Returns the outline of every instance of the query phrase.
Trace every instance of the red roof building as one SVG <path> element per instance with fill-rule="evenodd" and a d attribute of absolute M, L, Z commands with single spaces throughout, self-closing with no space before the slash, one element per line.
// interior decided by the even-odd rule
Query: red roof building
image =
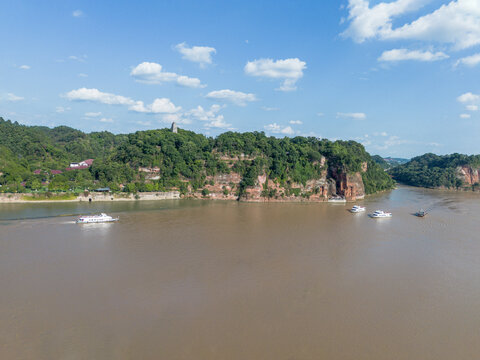
<path fill-rule="evenodd" d="M 52 175 L 56 175 L 64 173 L 60 170 L 52 170 L 50 171 Z"/>

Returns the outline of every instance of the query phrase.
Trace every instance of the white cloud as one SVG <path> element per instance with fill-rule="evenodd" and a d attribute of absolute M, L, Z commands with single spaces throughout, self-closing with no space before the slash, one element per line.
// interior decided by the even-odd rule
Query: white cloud
<path fill-rule="evenodd" d="M 455 64 L 455 66 L 457 66 L 461 64 L 464 65 L 471 67 L 473 67 L 479 64 L 480 62 L 480 53 L 479 53 L 459 59 Z"/>
<path fill-rule="evenodd" d="M 87 55 L 78 56 L 74 55 L 70 55 L 68 58 L 68 59 L 77 61 L 81 62 L 85 62 L 87 58 Z"/>
<path fill-rule="evenodd" d="M 476 105 L 467 105 L 466 108 L 467 110 L 472 111 L 478 111 L 479 107 Z"/>
<path fill-rule="evenodd" d="M 88 77 L 88 75 L 83 73 L 79 73 L 78 76 L 79 77 L 85 77 L 83 78 Z"/>
<path fill-rule="evenodd" d="M 386 141 L 385 139 L 384 146 L 387 148 L 392 146 L 404 144 L 409 143 L 409 142 L 410 141 L 401 139 L 397 136 L 390 136 Z"/>
<path fill-rule="evenodd" d="M 201 88 L 205 87 L 198 78 L 192 78 L 174 73 L 162 71 L 162 65 L 157 63 L 149 62 L 143 62 L 135 67 L 132 71 L 130 75 L 134 77 L 136 81 L 149 84 L 160 84 L 166 82 L 174 82 L 182 86 L 194 88 Z"/>
<path fill-rule="evenodd" d="M 202 106 L 197 106 L 197 108 L 192 109 L 184 113 L 185 117 L 206 122 L 204 126 L 208 128 L 230 128 L 231 124 L 226 123 L 223 115 L 219 114 L 219 111 L 224 107 L 217 104 L 213 104 L 209 110 L 205 110 Z"/>
<path fill-rule="evenodd" d="M 465 114 L 460 114 L 460 118 L 465 119 L 467 119 L 471 117 L 471 116 L 472 115 L 468 114 L 463 113 Z"/>
<path fill-rule="evenodd" d="M 222 114 L 215 119 L 205 124 L 205 127 L 210 128 L 230 128 L 232 125 L 225 122 Z"/>
<path fill-rule="evenodd" d="M 409 39 L 416 40 L 433 41 L 452 44 L 456 50 L 468 48 L 475 45 L 480 44 L 480 3 L 475 0 L 459 0 L 457 1 L 452 1 L 447 5 L 443 5 L 438 9 L 431 13 L 421 17 L 412 22 L 392 31 L 388 38 L 393 39 Z"/>
<path fill-rule="evenodd" d="M 197 107 L 187 111 L 182 112 L 180 111 L 175 113 L 163 115 L 162 120 L 168 123 L 175 122 L 181 124 L 189 124 L 193 121 L 200 121 L 204 123 L 203 126 L 206 128 L 231 128 L 231 124 L 226 123 L 223 115 L 219 114 L 220 110 L 226 106 L 224 105 L 222 106 L 217 104 L 213 104 L 209 109 L 205 109 L 201 106 L 197 106 Z"/>
<path fill-rule="evenodd" d="M 67 99 L 75 101 L 89 101 L 112 105 L 125 105 L 129 106 L 129 110 L 142 113 L 160 114 L 165 113 L 174 113 L 180 111 L 182 107 L 177 107 L 167 98 L 157 98 L 149 105 L 145 105 L 143 101 L 136 101 L 128 97 L 102 92 L 95 88 L 89 89 L 85 88 L 81 88 L 77 90 L 73 90 L 64 95 Z"/>
<path fill-rule="evenodd" d="M 84 14 L 82 10 L 76 10 L 72 12 L 72 16 L 75 17 L 82 17 Z"/>
<path fill-rule="evenodd" d="M 349 27 L 341 34 L 346 37 L 350 37 L 355 41 L 360 43 L 368 39 L 374 39 L 389 40 L 393 39 L 402 40 L 418 40 L 430 42 L 437 42 L 443 44 L 451 44 L 455 50 L 468 48 L 480 43 L 480 3 L 475 0 L 463 0 L 451 1 L 428 14 L 419 17 L 410 23 L 403 24 L 396 28 L 393 28 L 392 20 L 422 7 L 429 0 L 398 0 L 387 3 L 381 2 L 371 7 L 369 0 L 349 0 Z"/>
<path fill-rule="evenodd" d="M 24 100 L 24 97 L 18 96 L 12 93 L 7 93 L 5 97 L 4 98 L 6 101 L 13 102 Z"/>
<path fill-rule="evenodd" d="M 31 67 L 28 65 L 22 65 L 17 68 L 24 70 L 29 70 Z"/>
<path fill-rule="evenodd" d="M 143 101 L 136 101 L 134 105 L 130 106 L 129 109 L 136 112 L 147 113 L 158 114 L 171 113 L 175 113 L 181 110 L 181 107 L 177 107 L 167 98 L 158 98 L 153 101 L 153 103 L 145 106 Z"/>
<path fill-rule="evenodd" d="M 84 116 L 89 117 L 98 117 L 103 113 L 99 112 L 88 112 L 84 114 L 86 115 Z"/>
<path fill-rule="evenodd" d="M 152 113 L 173 113 L 177 112 L 181 110 L 181 107 L 178 107 L 173 104 L 168 98 L 156 98 L 151 105 L 147 107 L 150 108 Z"/>
<path fill-rule="evenodd" d="M 363 120 L 366 119 L 366 114 L 364 113 L 346 113 L 338 112 L 337 114 L 337 118 L 347 118 L 359 120 Z"/>
<path fill-rule="evenodd" d="M 289 126 L 284 126 L 286 127 L 276 124 L 278 123 L 274 123 L 264 126 L 264 129 L 272 133 L 279 134 L 289 135 L 293 135 L 294 134 L 294 130 Z"/>
<path fill-rule="evenodd" d="M 191 119 L 187 118 L 184 117 L 184 114 L 180 113 L 169 113 L 171 114 L 166 114 L 162 115 L 162 118 L 163 122 L 168 123 L 176 122 L 178 124 L 190 124 L 192 123 Z"/>
<path fill-rule="evenodd" d="M 357 141 L 360 141 L 363 146 L 368 146 L 376 150 L 386 150 L 392 147 L 401 145 L 410 144 L 419 144 L 431 146 L 441 146 L 436 143 L 426 143 L 410 140 L 405 140 L 395 135 L 389 136 L 384 132 L 380 133 L 376 133 L 372 134 L 377 138 L 371 138 L 367 135 L 360 137 L 356 138 Z"/>
<path fill-rule="evenodd" d="M 303 124 L 303 122 L 299 120 L 293 120 L 289 121 L 290 124 L 295 125 L 299 125 Z"/>
<path fill-rule="evenodd" d="M 212 47 L 202 46 L 197 46 L 189 47 L 185 42 L 175 45 L 175 49 L 181 53 L 183 59 L 194 62 L 199 63 L 203 68 L 206 64 L 212 64 L 212 54 L 216 54 L 216 49 Z"/>
<path fill-rule="evenodd" d="M 378 59 L 379 61 L 390 62 L 410 60 L 429 62 L 442 60 L 450 57 L 446 53 L 440 52 L 433 53 L 429 51 L 423 51 L 403 49 L 394 49 L 387 51 L 383 52 L 381 56 Z"/>
<path fill-rule="evenodd" d="M 206 95 L 207 98 L 212 99 L 230 102 L 239 106 L 246 106 L 247 102 L 252 102 L 257 100 L 256 96 L 251 93 L 243 93 L 243 92 L 226 89 L 221 90 L 213 91 Z"/>
<path fill-rule="evenodd" d="M 81 88 L 79 89 L 71 91 L 64 95 L 68 100 L 89 101 L 96 102 L 111 105 L 134 105 L 135 101 L 130 98 L 122 96 L 109 93 L 102 92 L 97 89 L 93 88 Z"/>
<path fill-rule="evenodd" d="M 245 74 L 257 77 L 263 77 L 277 79 L 283 79 L 283 82 L 277 90 L 284 91 L 291 91 L 296 90 L 295 82 L 303 76 L 303 70 L 306 69 L 306 62 L 302 61 L 297 58 L 290 58 L 282 60 L 263 59 L 255 60 L 247 63 L 244 68 Z"/>
<path fill-rule="evenodd" d="M 63 113 L 70 110 L 72 109 L 69 107 L 57 106 L 55 112 L 58 113 Z"/>
<path fill-rule="evenodd" d="M 98 121 L 105 123 L 112 123 L 115 121 L 111 118 L 102 118 Z"/>
<path fill-rule="evenodd" d="M 392 30 L 392 19 L 397 16 L 419 9 L 426 1 L 416 0 L 398 0 L 388 3 L 382 2 L 370 8 L 369 0 L 349 0 L 348 8 L 349 12 L 348 20 L 350 20 L 350 26 L 341 34 L 345 37 L 350 37 L 355 41 L 361 43 L 368 39 L 383 36 Z"/>
<path fill-rule="evenodd" d="M 209 121 L 216 117 L 222 106 L 215 104 L 210 107 L 210 110 L 206 110 L 201 106 L 197 106 L 197 108 L 192 109 L 187 112 L 186 111 L 186 115 L 195 117 L 198 120 L 205 121 Z"/>
<path fill-rule="evenodd" d="M 323 117 L 325 114 L 321 112 L 318 112 L 316 115 L 320 117 Z"/>
<path fill-rule="evenodd" d="M 480 95 L 474 94 L 470 92 L 468 92 L 461 95 L 457 98 L 458 101 L 462 103 L 475 103 L 480 102 Z"/>

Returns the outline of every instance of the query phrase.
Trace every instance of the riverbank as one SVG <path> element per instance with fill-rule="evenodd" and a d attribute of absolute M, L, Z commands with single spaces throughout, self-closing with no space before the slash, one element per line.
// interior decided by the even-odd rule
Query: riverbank
<path fill-rule="evenodd" d="M 205 196 L 200 193 L 195 193 L 185 196 L 181 196 L 179 191 L 173 191 L 169 192 L 149 192 L 133 194 L 122 193 L 118 194 L 110 194 L 94 193 L 87 196 L 81 195 L 77 196 L 68 194 L 56 195 L 49 197 L 41 196 L 31 193 L 10 193 L 0 194 L 0 203 L 46 203 L 105 202 L 132 201 L 145 201 L 168 200 L 180 199 L 205 200 L 238 201 L 238 196 L 232 194 L 228 195 L 210 194 Z M 245 197 L 240 199 L 241 202 L 264 203 L 275 203 L 273 202 L 284 203 L 313 202 L 319 203 L 328 202 L 327 198 L 315 196 L 309 197 L 293 196 L 287 197 L 279 197 L 275 198 L 263 197 Z M 358 200 L 363 200 L 364 196 L 355 199 Z"/>
<path fill-rule="evenodd" d="M 31 193 L 8 193 L 0 194 L 0 203 L 44 203 L 87 202 L 137 201 L 165 200 L 180 199 L 180 192 L 176 191 L 172 191 L 168 192 L 147 192 L 134 194 L 122 193 L 94 193 L 82 194 L 77 196 L 73 195 L 63 194 L 59 195 L 55 194 L 49 197 L 41 196 Z"/>

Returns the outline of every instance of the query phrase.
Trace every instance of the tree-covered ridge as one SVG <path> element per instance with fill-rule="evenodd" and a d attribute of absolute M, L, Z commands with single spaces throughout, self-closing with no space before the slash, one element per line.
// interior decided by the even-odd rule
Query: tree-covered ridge
<path fill-rule="evenodd" d="M 373 161 L 374 161 L 384 169 L 389 169 L 391 166 L 385 159 L 378 155 L 372 155 L 372 157 Z"/>
<path fill-rule="evenodd" d="M 463 166 L 469 166 L 473 168 L 480 168 L 480 155 L 472 155 L 470 156 L 456 153 L 449 155 L 440 156 L 430 153 L 428 153 L 411 159 L 408 163 L 393 168 L 388 172 L 398 181 L 409 185 L 433 188 L 439 187 L 456 188 L 463 186 L 462 180 L 457 175 L 457 168 Z"/>
<path fill-rule="evenodd" d="M 115 135 L 108 132 L 86 133 L 64 126 L 52 128 L 21 125 L 0 119 L 0 180 L 3 191 L 19 191 L 23 188 L 33 190 L 47 186 L 51 190 L 83 189 L 107 186 L 114 190 L 135 191 L 154 191 L 176 188 L 182 191 L 201 189 L 207 183 L 207 178 L 218 174 L 239 173 L 242 178 L 239 191 L 253 185 L 257 177 L 264 174 L 281 184 L 294 183 L 305 184 L 308 180 L 317 179 L 331 171 L 361 172 L 367 193 L 393 188 L 393 180 L 372 159 L 361 144 L 353 141 L 332 141 L 310 137 L 281 138 L 268 137 L 262 132 L 237 133 L 228 132 L 213 138 L 180 129 L 176 134 L 167 129 L 140 131 L 126 135 Z M 64 171 L 70 162 L 77 162 L 88 158 L 94 159 L 92 166 L 83 170 Z M 62 170 L 63 174 L 52 174 L 51 170 Z M 159 176 L 150 176 L 151 171 Z M 365 163 L 368 170 L 364 172 Z"/>

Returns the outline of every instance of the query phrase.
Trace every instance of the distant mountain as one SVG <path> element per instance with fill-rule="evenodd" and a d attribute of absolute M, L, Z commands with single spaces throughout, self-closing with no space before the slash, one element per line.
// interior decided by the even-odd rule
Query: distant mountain
<path fill-rule="evenodd" d="M 396 158 L 388 157 L 383 159 L 390 164 L 391 168 L 392 167 L 399 165 L 404 164 L 410 161 L 410 159 L 402 158 Z"/>
<path fill-rule="evenodd" d="M 372 159 L 384 169 L 389 169 L 396 166 L 407 163 L 407 162 L 411 160 L 408 159 L 400 158 L 394 158 L 390 157 L 384 158 L 378 155 L 374 155 L 373 154 Z"/>

